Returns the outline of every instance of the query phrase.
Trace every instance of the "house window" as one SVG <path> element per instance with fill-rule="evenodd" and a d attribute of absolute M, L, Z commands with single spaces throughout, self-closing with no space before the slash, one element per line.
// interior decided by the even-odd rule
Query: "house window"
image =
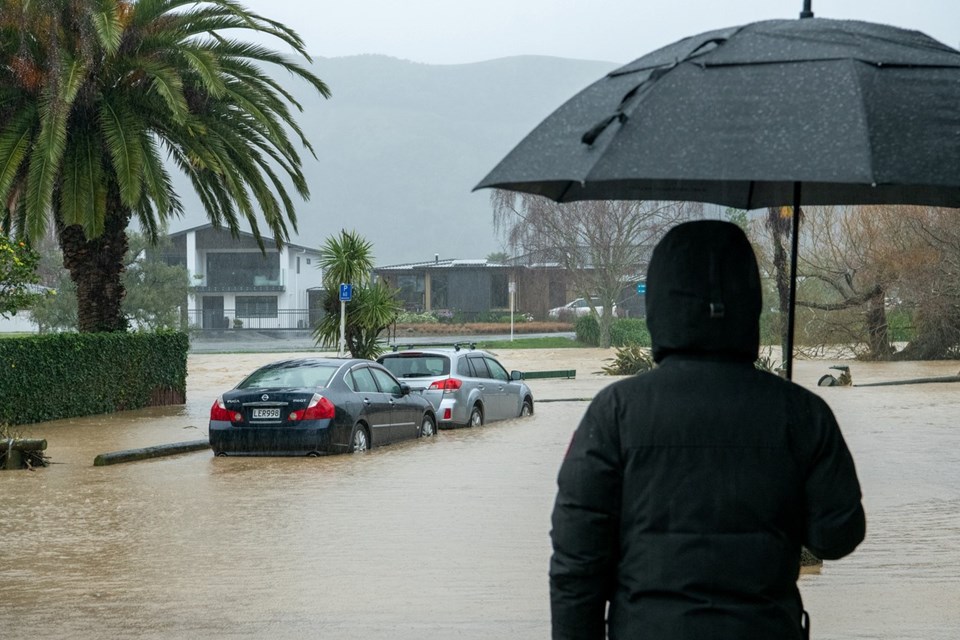
<path fill-rule="evenodd" d="M 418 310 L 422 309 L 424 302 L 424 277 L 422 273 L 418 275 L 398 275 L 396 279 L 396 285 L 399 290 L 398 296 L 406 309 L 413 310 Z"/>
<path fill-rule="evenodd" d="M 431 275 L 431 309 L 444 309 L 448 307 L 448 279 L 446 275 Z"/>
<path fill-rule="evenodd" d="M 234 252 L 207 253 L 207 285 L 221 288 L 259 286 L 270 285 L 275 286 L 280 285 L 280 273 L 279 254 L 275 252 L 269 253 L 265 256 L 259 253 L 251 252 L 238 253 Z"/>
<path fill-rule="evenodd" d="M 300 275 L 301 261 L 300 256 L 296 256 L 296 273 Z"/>
<path fill-rule="evenodd" d="M 507 274 L 493 274 L 490 281 L 491 285 L 490 297 L 491 303 L 491 308 L 505 308 L 509 307 L 509 287 Z"/>
<path fill-rule="evenodd" d="M 275 296 L 237 296 L 235 304 L 236 317 L 241 318 L 278 318 L 278 298 Z"/>

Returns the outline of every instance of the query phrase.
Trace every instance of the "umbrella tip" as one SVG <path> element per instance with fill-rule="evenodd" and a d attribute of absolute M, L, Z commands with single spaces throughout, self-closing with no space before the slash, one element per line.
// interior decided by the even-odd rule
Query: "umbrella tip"
<path fill-rule="evenodd" d="M 800 13 L 800 19 L 813 18 L 814 14 L 811 6 L 812 0 L 804 0 L 803 9 Z"/>

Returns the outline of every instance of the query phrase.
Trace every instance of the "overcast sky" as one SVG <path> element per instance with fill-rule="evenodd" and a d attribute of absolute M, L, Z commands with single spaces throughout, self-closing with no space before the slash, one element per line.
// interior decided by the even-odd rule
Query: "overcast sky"
<path fill-rule="evenodd" d="M 516 55 L 529 54 L 626 63 L 658 47 L 700 32 L 767 19 L 794 19 L 803 7 L 802 0 L 340 0 L 241 0 L 249 9 L 293 27 L 303 37 L 312 56 L 333 57 L 372 53 L 432 64 L 459 64 Z M 960 0 L 811 0 L 816 17 L 865 20 L 919 30 L 955 48 L 960 48 Z"/>

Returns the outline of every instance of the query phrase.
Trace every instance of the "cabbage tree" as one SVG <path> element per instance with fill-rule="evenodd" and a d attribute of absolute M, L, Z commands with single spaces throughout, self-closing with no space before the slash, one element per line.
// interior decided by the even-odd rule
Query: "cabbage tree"
<path fill-rule="evenodd" d="M 314 336 L 318 344 L 329 347 L 338 346 L 340 334 L 340 315 L 339 284 L 346 283 L 353 285 L 352 299 L 345 306 L 345 331 L 346 347 L 352 356 L 358 358 L 375 358 L 383 351 L 380 334 L 395 321 L 401 309 L 394 292 L 381 281 L 372 282 L 373 261 L 372 244 L 355 232 L 342 230 L 339 236 L 329 237 L 320 250 L 319 268 L 323 269 L 323 282 L 326 293 L 324 300 L 325 314 L 314 329 Z"/>

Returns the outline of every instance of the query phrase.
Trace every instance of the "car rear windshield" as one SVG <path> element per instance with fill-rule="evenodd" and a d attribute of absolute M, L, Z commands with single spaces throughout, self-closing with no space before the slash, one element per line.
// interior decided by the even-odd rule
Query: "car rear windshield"
<path fill-rule="evenodd" d="M 437 354 L 421 353 L 399 354 L 384 356 L 380 363 L 398 378 L 432 377 L 450 375 L 450 361 L 449 357 Z"/>
<path fill-rule="evenodd" d="M 286 365 L 267 367 L 257 370 L 240 383 L 237 387 L 238 389 L 261 388 L 289 388 L 312 387 L 326 387 L 336 371 L 340 368 L 340 364 L 310 363 L 299 363 Z"/>

